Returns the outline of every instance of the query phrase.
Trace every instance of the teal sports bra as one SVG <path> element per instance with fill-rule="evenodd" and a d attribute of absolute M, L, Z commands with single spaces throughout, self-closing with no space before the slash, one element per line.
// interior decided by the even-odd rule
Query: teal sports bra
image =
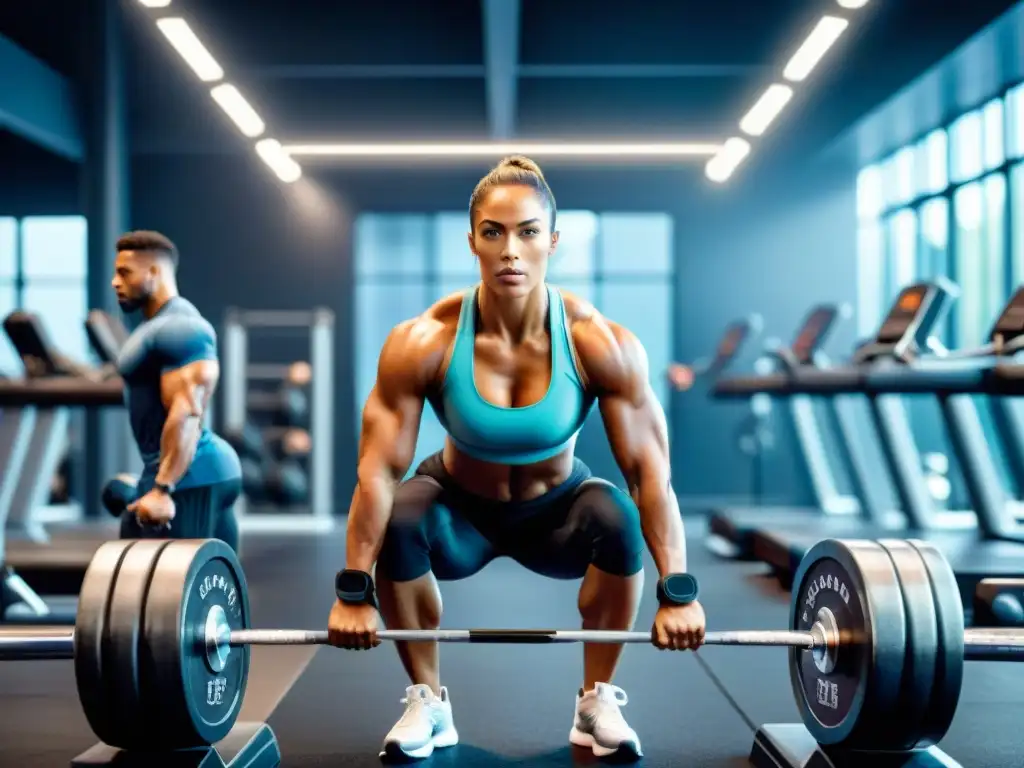
<path fill-rule="evenodd" d="M 427 398 L 452 441 L 459 450 L 479 460 L 500 464 L 521 465 L 539 462 L 560 454 L 578 433 L 594 405 L 595 398 L 585 391 L 575 364 L 563 300 L 557 288 L 547 286 L 549 301 L 549 331 L 551 339 L 551 375 L 548 391 L 542 399 L 528 406 L 507 408 L 495 405 L 481 396 L 477 389 L 474 376 L 478 287 L 467 291 L 463 299 L 450 362 L 440 389 Z"/>

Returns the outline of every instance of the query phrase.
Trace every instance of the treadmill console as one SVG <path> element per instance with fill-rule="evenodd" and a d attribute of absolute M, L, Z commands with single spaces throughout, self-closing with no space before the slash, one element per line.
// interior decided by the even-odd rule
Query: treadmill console
<path fill-rule="evenodd" d="M 799 365 L 808 365 L 813 363 L 815 354 L 821 349 L 830 332 L 834 329 L 836 322 L 840 316 L 840 309 L 835 305 L 820 305 L 812 310 L 801 325 L 791 349 L 794 362 Z"/>
<path fill-rule="evenodd" d="M 729 325 L 716 350 L 714 358 L 710 365 L 710 369 L 717 370 L 724 369 L 733 361 L 742 345 L 752 330 L 750 322 L 746 320 L 740 320 Z"/>
<path fill-rule="evenodd" d="M 1007 304 L 995 323 L 990 335 L 990 340 L 995 343 L 1001 336 L 1001 343 L 1006 343 L 1014 340 L 1024 334 L 1024 286 L 1018 290 Z"/>
<path fill-rule="evenodd" d="M 942 277 L 933 282 L 924 282 L 909 286 L 901 291 L 889 313 L 882 324 L 875 339 L 875 345 L 894 347 L 923 349 L 940 322 L 945 316 L 959 292 L 953 284 Z"/>
<path fill-rule="evenodd" d="M 53 376 L 62 373 L 61 367 L 54 352 L 54 348 L 37 315 L 26 311 L 19 310 L 11 313 L 5 318 L 3 325 L 6 333 L 21 359 L 28 375 L 32 377 Z"/>

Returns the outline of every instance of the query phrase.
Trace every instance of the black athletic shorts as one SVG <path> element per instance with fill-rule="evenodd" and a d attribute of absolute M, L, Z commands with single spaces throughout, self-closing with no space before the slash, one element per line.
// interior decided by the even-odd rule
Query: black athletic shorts
<path fill-rule="evenodd" d="M 400 485 L 377 564 L 377 574 L 395 581 L 409 581 L 432 571 L 439 580 L 457 580 L 476 573 L 497 556 L 509 556 L 536 573 L 559 579 L 582 578 L 590 564 L 613 575 L 629 576 L 641 571 L 644 543 L 638 509 L 629 495 L 611 483 L 593 477 L 584 463 L 576 458 L 570 476 L 560 485 L 537 498 L 525 501 L 503 502 L 476 496 L 462 489 L 445 470 L 440 452 L 421 462 L 414 476 Z"/>

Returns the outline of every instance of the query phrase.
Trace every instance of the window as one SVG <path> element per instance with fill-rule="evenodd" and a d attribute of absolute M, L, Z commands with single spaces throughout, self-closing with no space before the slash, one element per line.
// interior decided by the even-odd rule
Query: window
<path fill-rule="evenodd" d="M 955 241 L 958 265 L 958 276 L 962 294 L 955 308 L 958 318 L 957 346 L 972 347 L 983 343 L 987 332 L 1007 296 L 1004 280 L 1005 246 L 1003 240 L 1005 200 L 1005 178 L 1001 175 L 993 175 L 981 181 L 969 183 L 956 191 L 953 200 L 956 226 Z"/>
<path fill-rule="evenodd" d="M 48 334 L 57 348 L 74 359 L 86 361 L 90 356 L 88 339 L 84 329 L 84 321 L 88 311 L 86 282 L 87 270 L 87 231 L 85 218 L 77 216 L 62 217 L 32 217 L 23 219 L 21 225 L 21 265 L 23 288 L 21 305 L 24 309 L 37 313 L 45 323 Z"/>
<path fill-rule="evenodd" d="M 87 299 L 88 251 L 86 219 L 80 216 L 36 216 L 20 219 L 0 216 L 0 316 L 4 317 L 15 309 L 25 309 L 39 314 L 47 332 L 58 351 L 75 360 L 86 362 L 91 357 L 84 322 L 88 310 Z M 17 354 L 4 334 L 0 347 L 0 373 L 13 376 L 21 375 L 22 367 Z"/>
<path fill-rule="evenodd" d="M 1011 254 L 1012 276 L 1014 286 L 1018 286 L 1024 283 L 1024 212 L 1019 208 L 1024 202 L 1024 162 L 1013 167 L 1010 173 L 1010 199 L 1015 202 L 1011 218 L 1012 256 Z"/>
<path fill-rule="evenodd" d="M 859 328 L 862 332 L 874 326 L 880 307 L 905 282 L 944 275 L 953 277 L 962 291 L 945 328 L 951 345 L 978 345 L 1014 286 L 1024 283 L 1024 98 L 1024 83 L 974 110 L 955 118 L 948 126 L 939 127 L 860 171 L 857 180 Z"/>
<path fill-rule="evenodd" d="M 600 216 L 600 269 L 597 308 L 610 319 L 630 329 L 644 346 L 649 364 L 649 378 L 663 408 L 669 408 L 669 390 L 664 373 L 672 359 L 673 329 L 672 295 L 673 289 L 673 220 L 670 215 L 658 213 L 608 213 Z"/>
<path fill-rule="evenodd" d="M 872 165 L 861 170 L 858 175 L 856 192 L 858 225 L 857 238 L 857 316 L 858 334 L 866 336 L 874 333 L 880 323 L 883 310 L 883 293 L 886 289 L 884 232 L 878 220 L 886 206 L 884 191 L 884 168 L 879 165 Z"/>
<path fill-rule="evenodd" d="M 983 138 L 982 142 L 984 170 L 993 170 L 1002 165 L 1006 158 L 1004 139 L 1005 120 L 1002 100 L 998 99 L 987 103 L 982 112 L 983 130 Z"/>
<path fill-rule="evenodd" d="M 861 170 L 857 179 L 857 206 L 858 220 L 873 220 L 881 215 L 885 207 L 883 169 L 879 166 L 874 165 Z"/>
<path fill-rule="evenodd" d="M 6 217 L 0 219 L 0 316 L 5 317 L 18 306 L 18 219 Z M 5 334 L 0 334 L 0 375 L 13 376 L 22 370 L 18 356 Z"/>
<path fill-rule="evenodd" d="M 945 197 L 931 198 L 921 206 L 920 213 L 919 239 L 917 249 L 918 254 L 916 279 L 932 279 L 950 274 L 949 247 L 949 203 Z M 948 314 L 937 327 L 936 335 L 947 345 L 952 343 L 950 322 Z"/>
<path fill-rule="evenodd" d="M 916 212 L 911 209 L 901 209 L 888 220 L 887 232 L 888 238 L 887 248 L 890 255 L 888 263 L 889 267 L 888 284 L 886 294 L 887 303 L 893 300 L 903 288 L 914 282 L 919 273 L 917 259 L 918 222 Z"/>
<path fill-rule="evenodd" d="M 356 261 L 356 275 L 361 276 L 373 276 L 393 278 L 414 276 L 421 277 L 427 272 L 423 249 L 430 221 L 425 215 L 374 214 L 359 217 L 356 224 L 355 247 L 359 257 Z"/>
<path fill-rule="evenodd" d="M 941 129 L 932 132 L 918 144 L 915 160 L 916 195 L 925 195 L 942 193 L 948 185 L 948 142 L 946 130 Z"/>
<path fill-rule="evenodd" d="M 859 225 L 857 249 L 858 258 L 857 315 L 858 335 L 863 338 L 873 335 L 879 328 L 885 308 L 883 298 L 883 287 L 886 281 L 884 261 L 885 255 L 884 232 L 879 223 L 867 222 Z"/>
<path fill-rule="evenodd" d="M 1008 92 L 1006 102 L 1007 128 L 1007 154 L 1010 159 L 1019 159 L 1024 157 L 1024 83 Z"/>
<path fill-rule="evenodd" d="M 3 283 L 12 285 L 16 282 L 18 270 L 17 265 L 18 243 L 18 219 L 3 216 L 0 220 L 0 279 Z"/>
<path fill-rule="evenodd" d="M 639 339 L 647 351 L 652 386 L 667 407 L 668 393 L 663 373 L 671 360 L 673 316 L 673 222 L 670 216 L 658 213 L 601 213 L 571 210 L 558 212 L 559 245 L 548 267 L 549 283 L 587 300 L 613 320 L 627 326 Z M 434 214 L 362 214 L 357 222 L 355 243 L 356 275 L 354 336 L 356 405 L 358 420 L 374 382 L 381 346 L 394 324 L 418 314 L 442 297 L 478 284 L 481 275 L 468 241 L 469 220 L 466 212 L 442 212 Z M 443 445 L 444 432 L 429 405 L 424 409 L 413 466 Z"/>
<path fill-rule="evenodd" d="M 602 214 L 601 219 L 601 270 L 606 274 L 645 274 L 663 277 L 671 272 L 672 258 L 672 219 L 668 214 L 649 213 L 630 213 L 626 214 Z"/>
<path fill-rule="evenodd" d="M 549 266 L 548 274 L 552 281 L 557 283 L 564 279 L 575 280 L 592 280 L 595 272 L 599 219 L 597 215 L 588 211 L 568 211 L 558 215 L 557 226 L 559 233 L 559 244 Z M 603 237 L 608 237 L 607 222 L 604 222 Z"/>
<path fill-rule="evenodd" d="M 438 259 L 438 271 L 443 278 L 457 278 L 462 286 L 479 280 L 479 269 L 475 257 L 471 251 L 468 238 L 470 227 L 468 212 L 446 212 L 434 215 L 433 238 L 433 247 Z"/>
<path fill-rule="evenodd" d="M 966 181 L 978 177 L 983 171 L 984 164 L 983 143 L 983 123 L 981 113 L 976 111 L 963 116 L 954 122 L 951 128 L 951 179 L 954 183 Z"/>
<path fill-rule="evenodd" d="M 913 147 L 905 147 L 894 155 L 890 164 L 891 170 L 891 185 L 892 195 L 890 199 L 890 204 L 901 205 L 910 202 L 915 196 L 916 191 L 915 176 L 915 152 Z"/>

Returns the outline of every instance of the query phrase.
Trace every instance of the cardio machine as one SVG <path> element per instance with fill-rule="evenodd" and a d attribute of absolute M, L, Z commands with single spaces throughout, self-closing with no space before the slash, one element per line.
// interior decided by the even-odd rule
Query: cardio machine
<path fill-rule="evenodd" d="M 57 623 L 74 618 L 67 605 L 56 609 L 38 595 L 76 595 L 96 547 L 113 536 L 108 532 L 66 531 L 52 539 L 38 519 L 38 510 L 48 502 L 50 481 L 67 447 L 71 408 L 123 407 L 122 381 L 106 372 L 79 366 L 56 353 L 37 316 L 27 312 L 16 312 L 7 317 L 3 327 L 25 363 L 27 378 L 0 381 L 0 562 L 4 567 L 3 591 L 0 597 L 0 622 Z"/>
<path fill-rule="evenodd" d="M 999 578 L 1019 574 L 1024 568 L 1024 531 L 1016 516 L 1019 507 L 1002 486 L 972 395 L 1001 396 L 1016 391 L 1024 395 L 1024 386 L 1013 385 L 1004 361 L 1024 347 L 1020 329 L 1013 330 L 1024 309 L 1024 292 L 1019 290 L 1001 314 L 991 333 L 992 343 L 978 349 L 947 353 L 921 322 L 913 333 L 906 334 L 927 304 L 935 283 L 910 286 L 901 293 L 874 343 L 858 352 L 859 379 L 849 387 L 867 396 L 893 484 L 907 518 L 903 527 L 867 526 L 856 535 L 860 538 L 930 538 L 951 562 L 966 606 L 972 601 L 977 583 L 987 577 Z M 919 454 L 899 397 L 908 394 L 926 394 L 938 397 L 942 419 L 963 474 L 973 510 L 970 522 L 963 514 L 938 512 L 927 490 Z M 785 583 L 791 579 L 796 567 L 793 558 L 800 558 L 817 540 L 838 534 L 826 526 L 808 527 L 801 531 L 780 526 L 763 528 L 754 534 L 757 557 L 770 565 Z M 944 292 L 953 297 L 957 288 L 941 279 Z M 1013 435 L 1013 425 L 1004 425 L 1003 435 Z M 1024 440 L 1019 432 L 1013 439 L 1020 447 Z M 932 327 L 939 312 L 932 310 Z"/>
<path fill-rule="evenodd" d="M 775 370 L 770 374 L 746 377 L 739 381 L 766 382 L 772 386 L 747 388 L 743 394 L 737 390 L 735 397 L 749 398 L 754 402 L 760 398 L 778 398 L 784 401 L 813 497 L 813 503 L 808 506 L 761 506 L 713 510 L 708 519 L 709 533 L 706 542 L 709 549 L 720 556 L 742 559 L 753 559 L 753 532 L 770 521 L 801 524 L 819 516 L 842 518 L 859 517 L 881 517 L 869 491 L 868 471 L 863 458 L 856 449 L 854 415 L 835 398 L 816 398 L 815 394 L 783 391 L 776 384 L 808 370 L 825 369 L 830 364 L 822 349 L 839 322 L 849 316 L 849 309 L 832 304 L 815 306 L 804 318 L 790 347 L 774 347 L 765 354 Z M 840 493 L 834 463 L 849 478 L 853 495 Z M 831 456 L 825 445 L 829 433 L 837 437 L 831 444 Z M 719 386 L 714 386 L 711 395 L 719 397 Z"/>

